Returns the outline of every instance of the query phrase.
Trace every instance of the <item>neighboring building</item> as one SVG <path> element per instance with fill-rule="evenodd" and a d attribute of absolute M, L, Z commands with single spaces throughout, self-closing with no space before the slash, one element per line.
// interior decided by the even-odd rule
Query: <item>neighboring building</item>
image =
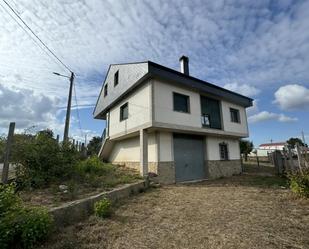
<path fill-rule="evenodd" d="M 119 64 L 110 65 L 99 97 L 94 112 L 94 118 L 106 120 L 106 128 L 100 154 L 103 160 L 140 170 L 142 176 L 152 171 L 158 175 L 158 181 L 165 183 L 170 183 L 209 178 L 215 178 L 241 173 L 239 138 L 248 137 L 246 107 L 252 106 L 252 99 L 190 76 L 189 71 L 188 58 L 184 56 L 180 58 L 181 72 L 176 71 L 149 61 L 137 63 Z"/>
<path fill-rule="evenodd" d="M 264 157 L 268 156 L 268 154 L 276 150 L 284 151 L 283 150 L 285 146 L 286 148 L 287 144 L 286 142 L 275 142 L 273 143 L 266 143 L 259 145 L 259 147 L 255 150 L 257 154 L 256 154 L 252 152 L 251 151 L 250 156 L 256 156 L 256 155 L 260 157 Z"/>

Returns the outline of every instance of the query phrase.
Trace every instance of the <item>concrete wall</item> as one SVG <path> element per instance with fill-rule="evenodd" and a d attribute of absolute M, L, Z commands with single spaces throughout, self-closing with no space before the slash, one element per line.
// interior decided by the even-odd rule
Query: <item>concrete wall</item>
<path fill-rule="evenodd" d="M 151 85 L 149 81 L 148 83 L 144 85 L 140 88 L 132 93 L 131 95 L 124 99 L 110 110 L 110 114 L 109 115 L 110 119 L 109 128 L 109 137 L 124 135 L 130 133 L 132 129 L 137 128 L 148 123 L 150 124 L 151 118 Z M 120 121 L 120 107 L 128 101 L 128 119 Z"/>
<path fill-rule="evenodd" d="M 240 158 L 239 140 L 238 139 L 234 139 L 221 137 L 207 137 L 206 140 L 206 155 L 207 155 L 206 159 L 209 160 L 220 160 L 219 148 L 219 144 L 223 142 L 227 143 L 229 152 L 229 160 L 239 160 Z"/>
<path fill-rule="evenodd" d="M 108 72 L 103 86 L 98 99 L 98 102 L 95 109 L 94 115 L 96 116 L 114 101 L 122 94 L 131 87 L 148 72 L 148 64 L 146 61 L 145 63 L 127 64 L 123 64 L 111 65 Z M 116 86 L 114 86 L 114 76 L 117 71 L 119 71 L 119 84 Z M 107 84 L 108 86 L 108 92 L 107 96 L 104 96 L 103 87 Z"/>
<path fill-rule="evenodd" d="M 222 122 L 223 132 L 215 129 L 207 129 L 202 127 L 201 118 L 201 114 L 200 93 L 178 86 L 174 84 L 167 83 L 157 80 L 153 80 L 154 86 L 153 88 L 154 90 L 153 94 L 154 98 L 154 122 L 167 124 L 177 126 L 177 129 L 181 129 L 181 126 L 186 127 L 186 128 L 191 127 L 193 131 L 205 132 L 205 134 L 214 133 L 214 134 L 218 133 L 225 134 L 224 132 L 231 132 L 236 134 L 240 137 L 244 137 L 248 136 L 248 130 L 246 113 L 244 107 L 233 104 L 224 100 L 220 101 L 221 105 L 222 115 Z M 189 96 L 190 102 L 190 113 L 184 113 L 178 112 L 173 110 L 173 92 L 183 94 Z M 230 108 L 234 108 L 239 110 L 240 114 L 241 123 L 235 123 L 231 122 L 230 113 Z"/>
<path fill-rule="evenodd" d="M 225 101 L 221 101 L 222 110 L 223 122 L 223 126 L 225 131 L 235 132 L 239 133 L 243 133 L 248 134 L 247 118 L 245 108 L 241 106 L 236 105 Z M 240 118 L 240 123 L 231 122 L 230 112 L 230 108 L 233 108 L 239 110 Z"/>
<path fill-rule="evenodd" d="M 140 140 L 139 136 L 135 136 L 126 139 L 120 140 L 115 140 L 115 143 L 108 159 L 109 162 L 116 163 L 122 163 L 120 164 L 126 163 L 133 168 L 139 168 L 140 158 Z M 157 151 L 156 134 L 154 133 L 149 133 L 148 136 L 148 161 L 151 162 L 156 162 L 158 161 L 157 157 L 158 153 Z"/>
<path fill-rule="evenodd" d="M 154 79 L 154 121 L 158 122 L 181 125 L 196 127 L 201 127 L 201 117 L 200 98 L 198 93 L 178 87 L 174 85 L 164 83 Z M 186 95 L 190 96 L 190 113 L 185 113 L 177 112 L 173 110 L 173 92 L 175 92 Z"/>
<path fill-rule="evenodd" d="M 173 135 L 171 132 L 167 132 L 161 131 L 159 133 L 159 161 L 162 162 L 170 162 L 174 160 L 173 157 Z"/>

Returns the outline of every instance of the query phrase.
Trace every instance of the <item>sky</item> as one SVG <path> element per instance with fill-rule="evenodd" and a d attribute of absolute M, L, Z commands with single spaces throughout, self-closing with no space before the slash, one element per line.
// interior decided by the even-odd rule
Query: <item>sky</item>
<path fill-rule="evenodd" d="M 96 135 L 101 135 L 105 125 L 104 121 L 93 119 L 92 114 L 97 99 L 109 64 L 150 60 L 179 71 L 179 57 L 186 54 L 190 60 L 190 75 L 248 96 L 254 99 L 254 106 L 247 110 L 250 135 L 249 139 L 257 146 L 262 143 L 273 141 L 284 141 L 291 137 L 300 137 L 302 130 L 309 142 L 309 1 L 279 0 L 240 1 L 132 0 L 128 1 L 116 0 L 9 0 L 10 4 L 25 21 L 48 46 L 76 75 L 75 85 L 79 113 L 74 98 L 71 120 L 70 137 L 81 140 L 87 134 L 88 139 Z M 17 133 L 29 129 L 37 129 L 52 128 L 56 134 L 62 135 L 69 84 L 68 79 L 54 75 L 53 71 L 69 76 L 69 72 L 36 42 L 33 36 L 22 29 L 23 24 L 17 21 L 3 1 L 0 1 L 0 134 L 7 133 L 9 122 L 15 121 Z"/>

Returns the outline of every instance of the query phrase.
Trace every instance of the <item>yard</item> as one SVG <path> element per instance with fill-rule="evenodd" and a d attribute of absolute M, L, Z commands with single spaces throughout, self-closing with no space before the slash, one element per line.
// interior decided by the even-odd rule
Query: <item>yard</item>
<path fill-rule="evenodd" d="M 152 189 L 145 193 L 131 198 L 122 203 L 115 209 L 115 213 L 112 218 L 103 220 L 93 216 L 81 223 L 66 228 L 62 231 L 53 235 L 41 248 L 309 248 L 309 200 L 296 199 L 286 187 L 286 181 L 282 178 L 271 176 L 263 176 L 250 173 L 245 175 L 187 185 L 173 185 Z"/>

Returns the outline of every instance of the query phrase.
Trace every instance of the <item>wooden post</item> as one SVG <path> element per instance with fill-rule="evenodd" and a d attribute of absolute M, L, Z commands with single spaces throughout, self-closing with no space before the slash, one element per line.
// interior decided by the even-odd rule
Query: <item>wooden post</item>
<path fill-rule="evenodd" d="M 258 167 L 260 167 L 259 162 L 258 154 L 256 152 L 256 158 Z"/>
<path fill-rule="evenodd" d="M 290 146 L 288 148 L 288 154 L 289 162 L 290 170 L 293 171 L 294 170 L 294 166 L 292 154 Z"/>
<path fill-rule="evenodd" d="M 7 140 L 5 152 L 4 159 L 3 169 L 2 172 L 2 183 L 6 184 L 8 182 L 9 164 L 9 160 L 13 138 L 15 126 L 15 122 L 11 122 L 9 126 L 9 130 Z"/>
<path fill-rule="evenodd" d="M 298 166 L 301 173 L 302 174 L 303 174 L 301 162 L 302 160 L 301 161 L 302 157 L 301 159 L 301 154 L 300 150 L 299 145 L 300 144 L 296 143 L 296 149 L 298 160 Z"/>

